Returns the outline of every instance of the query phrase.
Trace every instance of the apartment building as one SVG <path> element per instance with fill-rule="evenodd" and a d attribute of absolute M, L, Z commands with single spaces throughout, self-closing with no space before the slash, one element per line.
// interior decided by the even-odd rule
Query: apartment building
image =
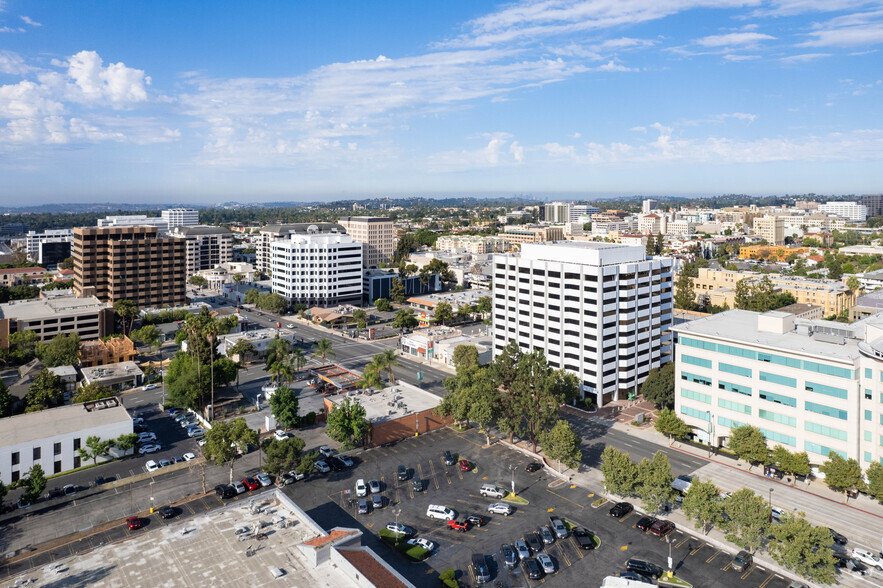
<path fill-rule="evenodd" d="M 883 194 L 866 194 L 862 196 L 862 204 L 866 206 L 867 210 L 867 217 L 874 217 L 883 215 Z"/>
<path fill-rule="evenodd" d="M 688 220 L 680 219 L 667 222 L 667 234 L 672 235 L 679 235 L 683 236 L 688 235 L 693 235 L 696 231 L 696 226 L 694 222 Z"/>
<path fill-rule="evenodd" d="M 865 222 L 868 215 L 868 207 L 857 202 L 844 202 L 836 201 L 819 205 L 818 210 L 823 213 L 832 214 L 848 219 L 854 222 Z"/>
<path fill-rule="evenodd" d="M 455 252 L 467 252 L 473 254 L 486 254 L 498 252 L 504 252 L 510 250 L 510 243 L 505 237 L 489 236 L 459 235 L 446 235 L 438 238 L 434 248 L 440 251 Z"/>
<path fill-rule="evenodd" d="M 743 310 L 733 310 L 675 326 L 672 330 L 677 333 L 675 410 L 692 428 L 697 439 L 719 446 L 725 445 L 733 429 L 744 424 L 759 427 L 771 446 L 781 445 L 792 451 L 806 451 L 815 467 L 822 464 L 831 452 L 857 459 L 864 469 L 870 462 L 883 460 L 883 314 L 848 325 L 795 318 L 792 314 L 773 311 L 762 314 Z"/>
<path fill-rule="evenodd" d="M 38 263 L 45 264 L 56 264 L 60 262 L 52 260 L 43 261 L 42 248 L 43 244 L 52 244 L 56 243 L 67 244 L 68 257 L 69 256 L 70 246 L 73 240 L 73 233 L 72 229 L 54 229 L 38 233 L 35 231 L 28 231 L 26 238 L 26 248 L 29 259 Z M 47 247 L 47 255 L 53 248 Z"/>
<path fill-rule="evenodd" d="M 186 244 L 186 273 L 188 277 L 194 275 L 203 270 L 213 269 L 222 264 L 231 262 L 233 257 L 233 232 L 226 228 L 206 225 L 186 226 L 181 225 L 169 230 L 169 236 L 184 239 Z"/>
<path fill-rule="evenodd" d="M 198 211 L 194 209 L 178 208 L 174 208 L 161 211 L 162 218 L 166 220 L 169 229 L 181 226 L 195 226 L 199 224 L 199 216 Z"/>
<path fill-rule="evenodd" d="M 825 316 L 837 315 L 854 305 L 858 292 L 851 292 L 844 283 L 834 280 L 817 280 L 771 274 L 766 274 L 778 291 L 791 293 L 795 298 L 797 303 L 821 306 Z M 694 278 L 694 290 L 697 296 L 707 296 L 709 302 L 715 305 L 721 305 L 725 303 L 732 309 L 735 305 L 735 285 L 742 279 L 753 281 L 759 280 L 763 276 L 728 270 L 716 270 L 708 268 L 699 268 L 698 277 Z"/>
<path fill-rule="evenodd" d="M 753 225 L 754 233 L 766 241 L 771 245 L 784 245 L 784 219 L 780 216 L 766 216 L 753 219 Z"/>
<path fill-rule="evenodd" d="M 101 338 L 114 331 L 114 312 L 112 306 L 93 297 L 58 296 L 47 299 L 27 300 L 15 301 L 0 305 L 0 348 L 9 348 L 8 336 L 14 332 L 31 331 L 35 332 L 43 343 L 47 342 L 57 335 L 62 334 L 77 333 L 82 341 Z"/>
<path fill-rule="evenodd" d="M 385 217 L 342 217 L 337 221 L 355 241 L 363 244 L 363 267 L 368 268 L 378 268 L 381 263 L 385 264 L 390 262 L 395 250 L 395 233 L 392 219 Z"/>
<path fill-rule="evenodd" d="M 133 420 L 118 398 L 112 397 L 100 401 L 69 405 L 4 418 L 4 426 L 0 428 L 0 482 L 9 485 L 25 476 L 33 465 L 39 464 L 47 476 L 58 474 L 81 467 L 82 463 L 78 450 L 84 448 L 87 437 L 96 436 L 103 440 L 115 439 L 124 434 L 131 434 L 133 430 Z M 110 459 L 113 455 L 98 457 L 98 462 Z"/>
<path fill-rule="evenodd" d="M 600 213 L 600 208 L 592 205 L 580 204 L 571 204 L 569 208 L 569 222 L 573 223 L 576 222 L 581 222 L 582 217 L 590 216 L 593 214 Z"/>
<path fill-rule="evenodd" d="M 102 227 L 123 227 L 146 226 L 152 226 L 162 231 L 166 231 L 169 227 L 168 222 L 164 217 L 149 217 L 145 215 L 117 215 L 115 216 L 109 216 L 102 219 L 98 219 L 97 226 Z"/>
<path fill-rule="evenodd" d="M 542 350 L 552 367 L 565 369 L 580 378 L 583 394 L 601 405 L 636 394 L 650 369 L 659 367 L 670 359 L 670 327 L 672 323 L 672 258 L 646 258 L 644 248 L 596 242 L 567 241 L 547 244 L 523 243 L 521 254 L 494 255 L 493 323 L 494 354 L 498 355 L 511 339 L 525 351 Z"/>
<path fill-rule="evenodd" d="M 270 266 L 272 277 L 272 290 L 291 302 L 312 305 L 331 305 L 346 302 L 360 303 L 362 296 L 362 244 L 353 240 L 352 236 L 345 234 L 314 234 L 292 234 L 286 239 L 276 240 L 271 243 Z"/>
<path fill-rule="evenodd" d="M 771 256 L 776 256 L 778 260 L 783 261 L 792 254 L 803 256 L 809 253 L 811 249 L 807 247 L 792 247 L 761 245 L 748 245 L 739 248 L 739 258 L 744 259 L 759 259 L 762 257 L 767 258 Z"/>
<path fill-rule="evenodd" d="M 784 235 L 790 235 L 794 234 L 803 235 L 807 230 L 814 229 L 827 232 L 835 230 L 844 230 L 848 222 L 845 218 L 824 214 L 808 214 L 806 215 L 780 215 L 784 224 Z"/>
<path fill-rule="evenodd" d="M 346 234 L 346 229 L 338 223 L 291 223 L 287 224 L 267 224 L 258 231 L 259 236 L 255 244 L 256 254 L 256 269 L 261 272 L 266 273 L 270 272 L 271 266 L 270 256 L 272 243 L 277 240 L 284 239 L 291 235 L 298 234 Z"/>
<path fill-rule="evenodd" d="M 565 236 L 563 227 L 546 226 L 544 227 L 536 227 L 513 225 L 507 225 L 500 236 L 504 238 L 511 244 L 534 243 L 563 240 Z"/>
<path fill-rule="evenodd" d="M 96 296 L 99 300 L 112 303 L 117 300 L 128 299 L 140 307 L 176 306 L 185 304 L 186 259 L 185 240 L 178 238 L 161 238 L 156 227 L 140 226 L 124 227 L 74 228 L 74 243 L 72 251 L 74 260 L 74 289 L 78 296 Z"/>
<path fill-rule="evenodd" d="M 564 202 L 553 202 L 544 205 L 544 221 L 548 223 L 565 223 L 570 221 L 570 216 L 571 204 Z"/>

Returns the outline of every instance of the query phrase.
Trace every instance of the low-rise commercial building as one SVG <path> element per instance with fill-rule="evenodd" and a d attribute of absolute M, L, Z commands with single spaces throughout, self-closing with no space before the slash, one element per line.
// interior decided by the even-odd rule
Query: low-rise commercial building
<path fill-rule="evenodd" d="M 792 247 L 761 245 L 751 245 L 749 246 L 743 246 L 739 248 L 739 258 L 744 259 L 753 259 L 768 258 L 772 256 L 776 257 L 778 261 L 784 261 L 791 255 L 805 256 L 813 249 L 806 247 Z"/>
<path fill-rule="evenodd" d="M 114 312 L 111 305 L 101 302 L 95 296 L 79 297 L 68 295 L 41 299 L 16 301 L 0 305 L 0 348 L 9 348 L 8 338 L 10 334 L 23 331 L 34 331 L 38 336 L 40 341 L 44 343 L 61 334 L 77 333 L 82 341 L 98 339 L 112 333 L 114 329 Z"/>
<path fill-rule="evenodd" d="M 246 332 L 224 335 L 220 341 L 218 348 L 219 353 L 229 356 L 231 348 L 239 341 L 242 340 L 248 341 L 254 348 L 254 353 L 248 357 L 254 357 L 261 358 L 265 357 L 270 343 L 277 338 L 283 339 L 291 343 L 295 342 L 294 332 L 284 328 L 277 329 L 269 328 L 265 328 Z"/>
<path fill-rule="evenodd" d="M 127 390 L 141 385 L 144 380 L 144 373 L 134 361 L 125 361 L 118 363 L 114 363 L 97 366 L 80 368 L 83 376 L 82 385 L 96 384 L 117 391 Z"/>
<path fill-rule="evenodd" d="M 507 240 L 510 244 L 535 243 L 564 240 L 565 236 L 563 227 L 548 226 L 542 227 L 536 227 L 520 225 L 513 225 L 511 226 L 506 226 L 501 236 Z"/>
<path fill-rule="evenodd" d="M 391 299 L 392 281 L 397 278 L 402 284 L 404 289 L 405 298 L 441 291 L 441 282 L 437 274 L 431 274 L 425 285 L 418 274 L 403 278 L 396 272 L 389 270 L 369 269 L 364 271 L 363 278 L 363 298 L 369 304 L 374 304 L 376 300 L 380 298 Z"/>
<path fill-rule="evenodd" d="M 31 260 L 44 265 L 56 265 L 66 257 L 70 255 L 70 250 L 73 240 L 73 233 L 72 229 L 53 229 L 38 233 L 35 231 L 29 231 L 26 237 L 26 244 L 28 256 Z M 65 251 L 66 248 L 67 255 L 56 261 L 54 257 Z M 45 255 L 43 249 L 44 245 L 46 245 Z M 47 261 L 42 261 L 45 257 Z"/>
<path fill-rule="evenodd" d="M 118 398 L 108 398 L 100 401 L 65 406 L 7 417 L 0 428 L 0 482 L 7 485 L 24 477 L 33 465 L 39 464 L 47 476 L 58 474 L 81 467 L 82 463 L 78 450 L 85 447 L 86 438 L 96 436 L 104 440 L 115 439 L 124 434 L 133 433 L 133 420 Z M 109 456 L 99 456 L 97 461 L 105 461 Z"/>
<path fill-rule="evenodd" d="M 47 272 L 43 267 L 25 267 L 23 268 L 6 268 L 0 269 L 0 286 L 12 287 L 28 283 L 41 281 Z"/>

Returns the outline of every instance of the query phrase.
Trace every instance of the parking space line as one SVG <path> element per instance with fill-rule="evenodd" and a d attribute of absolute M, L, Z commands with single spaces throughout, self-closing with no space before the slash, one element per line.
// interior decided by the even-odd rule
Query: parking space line
<path fill-rule="evenodd" d="M 546 490 L 546 491 L 563 499 L 574 504 L 580 508 L 584 508 L 584 506 L 557 493 L 551 490 L 547 489 Z"/>
<path fill-rule="evenodd" d="M 760 584 L 759 588 L 765 588 L 767 584 L 775 578 L 780 578 L 782 577 L 775 573 L 771 573 L 764 581 L 762 584 Z"/>
<path fill-rule="evenodd" d="M 691 551 L 689 554 L 690 556 L 694 555 L 700 551 L 702 549 L 708 545 L 704 543 L 699 546 Z"/>
<path fill-rule="evenodd" d="M 744 580 L 757 568 L 756 566 L 752 566 L 740 577 L 743 581 Z"/>
<path fill-rule="evenodd" d="M 439 489 L 439 485 L 438 481 L 432 460 L 429 461 L 430 468 L 432 472 L 432 476 L 435 486 L 437 490 Z"/>
<path fill-rule="evenodd" d="M 706 563 L 711 563 L 716 557 L 722 553 L 722 551 L 716 549 L 714 554 L 711 555 L 706 561 Z"/>
<path fill-rule="evenodd" d="M 689 541 L 691 537 L 689 535 L 685 535 L 683 540 L 682 540 L 673 547 L 678 548 L 680 548 L 685 542 Z"/>
<path fill-rule="evenodd" d="M 569 538 L 572 546 L 573 546 L 577 553 L 580 559 L 584 558 L 582 551 L 579 547 L 574 536 L 571 535 Z"/>
<path fill-rule="evenodd" d="M 456 470 L 460 480 L 462 480 L 463 479 L 462 470 L 460 467 L 457 467 Z"/>
<path fill-rule="evenodd" d="M 572 565 L 563 548 L 559 542 L 555 546 L 557 549 L 562 559 L 566 562 L 568 568 Z"/>

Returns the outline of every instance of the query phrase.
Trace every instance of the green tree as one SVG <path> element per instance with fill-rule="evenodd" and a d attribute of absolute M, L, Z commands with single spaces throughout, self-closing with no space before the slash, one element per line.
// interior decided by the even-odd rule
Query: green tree
<path fill-rule="evenodd" d="M 692 432 L 692 428 L 681 419 L 677 415 L 674 410 L 666 408 L 660 411 L 657 415 L 657 419 L 654 426 L 659 433 L 669 436 L 670 442 L 674 439 L 682 439 L 688 436 Z"/>
<path fill-rule="evenodd" d="M 845 459 L 838 453 L 831 451 L 826 462 L 820 466 L 820 471 L 825 475 L 824 480 L 829 487 L 844 494 L 844 502 L 848 502 L 848 491 L 852 489 L 862 490 L 864 487 L 864 482 L 861 468 L 858 462 L 853 458 Z"/>
<path fill-rule="evenodd" d="M 833 584 L 836 580 L 836 570 L 834 557 L 831 548 L 831 535 L 829 529 L 822 527 L 813 527 L 801 514 L 797 515 L 787 512 L 780 519 L 779 523 L 771 527 L 772 536 L 775 540 L 769 542 L 768 550 L 775 561 L 800 576 L 821 584 Z"/>
<path fill-rule="evenodd" d="M 294 469 L 299 463 L 305 443 L 303 439 L 296 437 L 290 437 L 283 440 L 271 439 L 264 449 L 264 464 L 266 471 L 278 477 L 283 472 Z"/>
<path fill-rule="evenodd" d="M 641 387 L 641 393 L 646 401 L 651 402 L 659 408 L 672 408 L 674 404 L 675 370 L 674 362 L 668 362 L 660 368 L 654 368 L 650 370 L 647 377 Z"/>
<path fill-rule="evenodd" d="M 401 280 L 397 277 L 393 277 L 391 282 L 390 291 L 390 298 L 396 302 L 401 304 L 405 302 L 405 289 L 403 284 Z"/>
<path fill-rule="evenodd" d="M 17 363 L 21 364 L 26 363 L 34 358 L 37 346 L 39 342 L 39 336 L 34 331 L 28 330 L 11 333 L 8 338 L 10 353 L 10 357 Z"/>
<path fill-rule="evenodd" d="M 788 473 L 794 476 L 792 484 L 796 483 L 796 475 L 801 475 L 806 476 L 810 474 L 811 468 L 809 458 L 807 452 L 791 452 L 781 445 L 778 445 L 773 448 L 771 458 L 773 463 L 775 463 L 781 471 Z"/>
<path fill-rule="evenodd" d="M 509 390 L 516 413 L 521 416 L 525 433 L 532 446 L 532 451 L 536 452 L 540 432 L 552 427 L 558 418 L 560 406 L 571 402 L 577 395 L 579 388 L 579 381 L 574 375 L 562 370 L 553 370 L 548 364 L 542 350 L 536 350 L 531 353 L 523 354 L 519 357 L 516 377 Z"/>
<path fill-rule="evenodd" d="M 202 276 L 198 275 L 194 275 L 190 277 L 189 282 L 192 285 L 197 287 L 201 289 L 206 288 L 208 284 L 207 280 Z"/>
<path fill-rule="evenodd" d="M 662 252 L 664 247 L 664 237 L 662 233 L 658 233 L 655 240 L 654 249 L 654 253 L 659 256 Z"/>
<path fill-rule="evenodd" d="M 582 452 L 580 448 L 580 439 L 574 432 L 566 420 L 560 419 L 552 429 L 543 433 L 542 438 L 542 443 L 545 454 L 551 459 L 557 460 L 561 464 L 575 470 L 579 468 L 580 462 L 582 458 Z"/>
<path fill-rule="evenodd" d="M 388 299 L 384 298 L 379 298 L 374 301 L 376 309 L 381 312 L 388 312 L 392 310 L 392 305 Z"/>
<path fill-rule="evenodd" d="M 215 360 L 213 365 L 214 377 L 214 382 L 215 386 L 225 386 L 238 377 L 238 367 L 237 363 L 225 357 L 222 357 Z"/>
<path fill-rule="evenodd" d="M 113 306 L 115 312 L 122 324 L 124 334 L 128 334 L 130 332 L 135 319 L 138 315 L 139 311 L 138 307 L 131 300 L 125 299 L 121 299 L 114 301 Z"/>
<path fill-rule="evenodd" d="M 285 428 L 295 428 L 298 424 L 298 418 L 299 402 L 296 393 L 288 387 L 283 386 L 278 388 L 269 398 L 269 404 L 276 421 Z"/>
<path fill-rule="evenodd" d="M 374 356 L 373 362 L 377 367 L 379 372 L 385 370 L 388 374 L 390 384 L 394 386 L 396 382 L 393 371 L 393 367 L 397 365 L 397 356 L 395 350 L 391 349 L 387 349 Z"/>
<path fill-rule="evenodd" d="M 721 523 L 722 519 L 723 506 L 720 500 L 719 490 L 715 484 L 709 480 L 703 481 L 696 479 L 691 484 L 684 496 L 683 505 L 684 514 L 690 518 L 696 519 L 695 529 L 701 528 L 704 534 L 708 534 L 710 528 Z"/>
<path fill-rule="evenodd" d="M 770 509 L 763 497 L 759 496 L 749 489 L 745 488 L 732 493 L 723 503 L 723 510 L 727 519 L 723 526 L 727 533 L 727 539 L 741 547 L 753 552 L 759 548 L 768 534 L 770 523 Z"/>
<path fill-rule="evenodd" d="M 749 469 L 755 464 L 765 464 L 769 463 L 769 449 L 766 444 L 765 438 L 758 428 L 748 425 L 744 425 L 731 430 L 731 434 L 728 442 L 728 446 L 738 458 L 749 462 Z"/>
<path fill-rule="evenodd" d="M 292 350 L 292 345 L 289 340 L 280 338 L 277 334 L 272 341 L 268 344 L 265 360 L 266 369 L 270 368 L 279 361 L 284 361 L 291 352 Z"/>
<path fill-rule="evenodd" d="M 230 468 L 230 480 L 232 484 L 233 476 L 234 460 L 239 451 L 245 451 L 249 445 L 257 445 L 258 437 L 256 431 L 249 429 L 244 418 L 239 417 L 231 421 L 214 421 L 212 428 L 206 431 L 206 442 L 203 448 L 203 453 L 206 459 L 220 465 L 228 464 Z"/>
<path fill-rule="evenodd" d="M 828 271 L 827 275 L 828 279 L 835 280 L 840 280 L 843 275 L 843 271 L 841 263 L 836 257 L 832 256 L 832 260 L 826 264 Z"/>
<path fill-rule="evenodd" d="M 645 249 L 646 255 L 651 256 L 655 254 L 655 242 L 653 234 L 648 234 L 647 236 Z"/>
<path fill-rule="evenodd" d="M 356 321 L 358 329 L 363 329 L 367 327 L 368 315 L 364 309 L 357 309 L 353 312 L 352 319 Z"/>
<path fill-rule="evenodd" d="M 74 261 L 72 256 L 64 259 L 59 265 L 59 269 L 74 269 Z"/>
<path fill-rule="evenodd" d="M 246 291 L 244 297 L 244 303 L 254 305 L 258 302 L 258 300 L 260 293 L 257 289 L 253 288 Z"/>
<path fill-rule="evenodd" d="M 678 277 L 674 299 L 675 307 L 689 311 L 694 310 L 696 306 L 695 299 L 694 283 L 692 278 L 685 273 L 681 272 Z"/>
<path fill-rule="evenodd" d="M 79 360 L 78 355 L 80 347 L 80 339 L 78 333 L 72 333 L 66 334 L 62 333 L 55 336 L 49 343 L 43 344 L 38 344 L 35 351 L 36 355 L 46 367 L 69 366 L 78 364 Z"/>
<path fill-rule="evenodd" d="M 124 455 L 134 448 L 138 438 L 138 434 L 132 433 L 130 434 L 122 434 L 114 440 L 115 447 L 122 451 Z"/>
<path fill-rule="evenodd" d="M 94 464 L 97 464 L 97 459 L 100 457 L 106 456 L 115 445 L 113 439 L 103 440 L 97 436 L 88 436 L 86 440 L 85 444 L 89 451 L 91 460 L 92 459 Z"/>
<path fill-rule="evenodd" d="M 477 348 L 473 345 L 461 344 L 455 347 L 453 355 L 453 362 L 455 367 L 463 366 L 470 367 L 477 367 L 479 364 Z"/>
<path fill-rule="evenodd" d="M 414 315 L 414 310 L 409 308 L 407 309 L 401 309 L 397 311 L 391 324 L 392 327 L 396 329 L 411 329 L 417 326 L 418 322 L 417 318 Z"/>
<path fill-rule="evenodd" d="M 858 292 L 861 288 L 861 284 L 859 280 L 856 276 L 852 275 L 847 279 L 846 284 L 848 289 L 853 292 Z"/>
<path fill-rule="evenodd" d="M 638 482 L 638 468 L 631 460 L 629 455 L 611 446 L 607 446 L 601 454 L 601 471 L 604 478 L 604 485 L 608 492 L 622 496 L 628 496 L 633 492 Z"/>
<path fill-rule="evenodd" d="M 13 398 L 1 378 L 0 380 L 0 418 L 11 416 L 13 405 Z M 0 502 L 2 502 L 2 497 L 0 497 Z"/>
<path fill-rule="evenodd" d="M 658 450 L 654 455 L 652 460 L 643 459 L 637 469 L 637 483 L 635 489 L 636 493 L 641 499 L 648 512 L 655 513 L 672 500 L 675 492 L 671 486 L 674 479 L 667 456 Z"/>
<path fill-rule="evenodd" d="M 363 406 L 347 397 L 343 402 L 334 407 L 327 416 L 326 432 L 332 439 L 341 443 L 345 449 L 351 449 L 362 443 L 370 432 L 370 424 L 366 417 L 366 412 Z"/>
<path fill-rule="evenodd" d="M 197 410 L 201 409 L 204 405 L 206 396 L 208 392 L 208 383 L 198 370 L 198 359 L 180 350 L 169 364 L 165 377 L 166 390 L 168 395 L 168 403 L 172 405 Z"/>
<path fill-rule="evenodd" d="M 382 389 L 384 386 L 379 367 L 374 363 L 369 363 L 364 369 L 361 378 L 358 383 L 361 388 L 371 388 Z"/>
<path fill-rule="evenodd" d="M 25 486 L 25 498 L 30 502 L 35 502 L 43 492 L 45 490 L 47 483 L 43 469 L 40 464 L 35 464 L 29 469 Z"/>
<path fill-rule="evenodd" d="M 34 412 L 56 406 L 61 403 L 63 399 L 64 385 L 60 377 L 51 372 L 47 369 L 43 369 L 35 378 L 31 384 L 25 397 L 25 401 L 27 406 L 26 412 Z"/>
<path fill-rule="evenodd" d="M 0 507 L 2 507 L 3 503 L 3 501 L 8 493 L 8 488 L 1 480 L 0 482 Z"/>
<path fill-rule="evenodd" d="M 320 357 L 322 361 L 326 361 L 328 356 L 336 356 L 332 349 L 332 344 L 330 340 L 326 338 L 322 338 L 317 341 L 315 346 L 316 350 L 312 357 Z"/>
<path fill-rule="evenodd" d="M 490 296 L 483 296 L 478 299 L 476 306 L 475 311 L 484 315 L 489 314 L 492 310 L 492 304 Z"/>
<path fill-rule="evenodd" d="M 143 326 L 139 329 L 132 330 L 130 334 L 130 338 L 137 343 L 142 344 L 152 349 L 157 349 L 160 347 L 162 338 L 162 333 L 159 328 L 152 324 Z"/>
<path fill-rule="evenodd" d="M 257 307 L 266 310 L 270 312 L 279 314 L 284 312 L 287 308 L 287 302 L 284 297 L 277 293 L 273 292 L 259 294 L 256 304 Z"/>
<path fill-rule="evenodd" d="M 867 486 L 867 492 L 878 501 L 883 502 L 883 466 L 878 462 L 871 462 L 867 470 L 866 475 L 868 481 Z"/>
<path fill-rule="evenodd" d="M 435 307 L 433 315 L 437 322 L 442 325 L 446 325 L 453 320 L 454 316 L 452 308 L 450 304 L 446 302 L 439 302 Z"/>
<path fill-rule="evenodd" d="M 76 393 L 71 400 L 72 403 L 81 403 L 88 402 L 110 397 L 114 395 L 113 390 L 101 385 L 96 382 L 92 382 L 89 384 L 81 387 L 76 390 Z"/>

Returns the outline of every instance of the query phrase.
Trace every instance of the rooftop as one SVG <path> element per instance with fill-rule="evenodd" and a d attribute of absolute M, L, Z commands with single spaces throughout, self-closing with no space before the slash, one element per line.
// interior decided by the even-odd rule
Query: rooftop
<path fill-rule="evenodd" d="M 82 314 L 90 312 L 97 312 L 101 310 L 111 308 L 109 304 L 101 302 L 97 297 L 78 297 L 70 295 L 68 296 L 54 296 L 48 299 L 43 299 L 16 301 L 0 304 L 0 318 L 6 318 L 20 320 L 26 320 L 37 319 L 52 316 Z"/>
<path fill-rule="evenodd" d="M 196 225 L 192 226 L 177 226 L 169 232 L 173 235 L 190 236 L 206 235 L 225 234 L 233 234 L 230 229 L 223 227 L 207 225 Z"/>
<path fill-rule="evenodd" d="M 99 382 L 108 381 L 120 378 L 129 378 L 144 374 L 134 361 L 125 361 L 123 362 L 115 363 L 98 366 L 85 367 L 81 368 L 84 379 L 93 382 Z"/>
<path fill-rule="evenodd" d="M 45 272 L 46 270 L 41 267 L 24 267 L 22 268 L 10 268 L 0 269 L 0 274 L 14 274 L 34 272 Z"/>
<path fill-rule="evenodd" d="M 108 398 L 101 401 L 69 405 L 3 418 L 3 425 L 0 429 L 0 447 L 30 443 L 47 437 L 64 435 L 95 427 L 105 426 L 127 421 L 131 422 L 131 417 L 117 398 Z"/>
<path fill-rule="evenodd" d="M 812 304 L 798 303 L 793 304 L 789 305 L 779 308 L 778 312 L 791 314 L 796 315 L 802 314 L 821 307 Z"/>
<path fill-rule="evenodd" d="M 263 328 L 245 333 L 225 334 L 224 338 L 229 344 L 233 344 L 240 339 L 245 339 L 252 342 L 256 342 L 274 339 L 277 335 L 281 338 L 290 338 L 294 336 L 293 332 L 287 329 Z"/>
<path fill-rule="evenodd" d="M 418 296 L 409 298 L 407 301 L 413 304 L 436 305 L 441 302 L 446 302 L 450 304 L 455 311 L 461 306 L 467 304 L 474 304 L 478 302 L 480 298 L 491 295 L 490 290 L 479 288 L 473 288 L 459 292 L 449 292 L 430 294 L 425 294 Z"/>
<path fill-rule="evenodd" d="M 441 398 L 412 385 L 399 381 L 396 386 L 387 387 L 380 391 L 362 390 L 326 397 L 335 405 L 342 403 L 347 398 L 362 405 L 365 409 L 367 418 L 371 423 L 385 422 L 434 408 L 440 404 Z"/>

